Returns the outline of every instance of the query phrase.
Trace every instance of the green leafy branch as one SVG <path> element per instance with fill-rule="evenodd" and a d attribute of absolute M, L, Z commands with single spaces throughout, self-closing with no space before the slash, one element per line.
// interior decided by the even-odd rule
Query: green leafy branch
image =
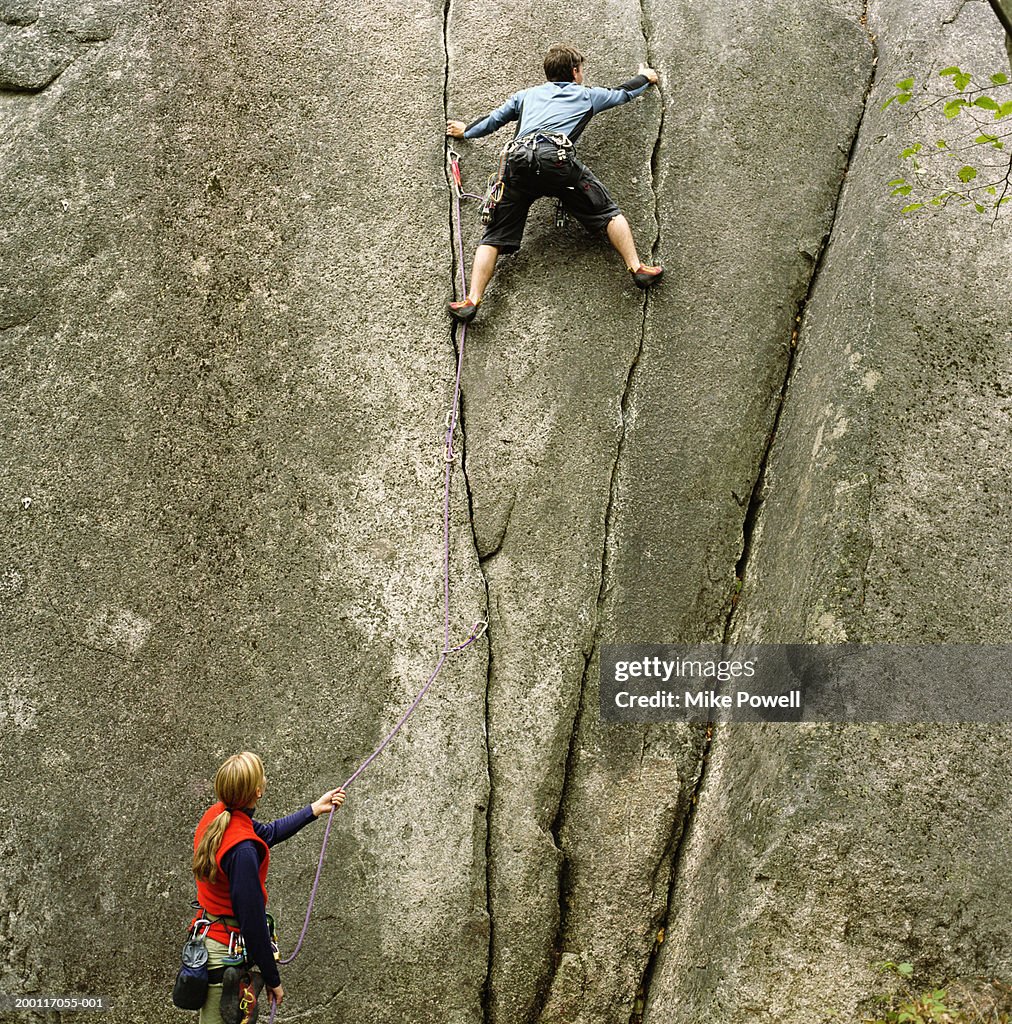
<path fill-rule="evenodd" d="M 905 164 L 904 173 L 889 180 L 890 195 L 903 201 L 902 213 L 908 214 L 955 205 L 983 214 L 992 211 L 996 220 L 1002 205 L 1012 200 L 1012 99 L 1009 94 L 1010 77 L 1003 73 L 992 74 L 985 85 L 956 65 L 939 70 L 937 77 L 930 74 L 919 86 L 914 75 L 895 83 L 895 92 L 882 103 L 882 110 L 894 105 L 909 109 L 911 123 L 932 134 L 931 142 L 923 138 L 909 142 L 897 155 Z"/>

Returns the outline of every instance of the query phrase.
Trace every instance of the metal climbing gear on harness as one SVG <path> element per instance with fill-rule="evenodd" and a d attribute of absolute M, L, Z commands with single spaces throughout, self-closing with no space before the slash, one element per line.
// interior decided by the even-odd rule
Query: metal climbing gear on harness
<path fill-rule="evenodd" d="M 481 211 L 481 223 L 487 226 L 492 222 L 494 215 L 495 208 L 501 200 L 504 193 L 505 186 L 504 182 L 501 178 L 495 181 L 490 181 L 490 186 L 486 194 Z"/>
<path fill-rule="evenodd" d="M 453 437 L 456 430 L 456 425 L 452 410 L 447 410 L 444 422 L 444 460 L 448 463 L 452 463 L 455 459 L 455 453 L 453 449 Z"/>
<path fill-rule="evenodd" d="M 568 212 L 560 196 L 556 201 L 555 218 L 555 224 L 556 228 L 560 229 L 565 227 L 568 221 Z"/>
<path fill-rule="evenodd" d="M 522 167 L 537 174 L 541 174 L 544 159 L 551 159 L 553 168 L 570 167 L 575 156 L 574 144 L 565 134 L 557 133 L 548 134 L 537 132 L 512 141 L 505 149 L 506 160 L 515 167 Z M 551 149 L 554 145 L 556 151 L 551 155 Z"/>
<path fill-rule="evenodd" d="M 498 168 L 495 176 L 489 180 L 481 209 L 481 223 L 487 226 L 493 221 L 495 208 L 502 199 L 505 188 L 505 179 L 508 156 L 510 147 L 506 146 L 501 154 Z"/>

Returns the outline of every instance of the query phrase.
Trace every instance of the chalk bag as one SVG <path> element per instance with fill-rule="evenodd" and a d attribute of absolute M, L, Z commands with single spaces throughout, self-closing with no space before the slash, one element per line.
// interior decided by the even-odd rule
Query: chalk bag
<path fill-rule="evenodd" d="M 220 1012 L 223 1024 L 255 1024 L 257 1019 L 259 994 L 264 986 L 262 975 L 245 967 L 230 966 L 225 968 L 222 983 L 221 1007 Z"/>
<path fill-rule="evenodd" d="M 199 1010 L 205 1004 L 208 988 L 208 954 L 205 942 L 205 938 L 211 923 L 205 919 L 197 919 L 182 950 L 182 964 L 173 985 L 172 1000 L 176 1007 L 187 1010 Z"/>

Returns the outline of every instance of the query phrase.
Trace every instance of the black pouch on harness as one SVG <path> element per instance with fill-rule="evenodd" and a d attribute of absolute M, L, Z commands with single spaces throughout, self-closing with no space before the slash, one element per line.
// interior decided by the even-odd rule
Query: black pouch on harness
<path fill-rule="evenodd" d="M 547 184 L 568 185 L 578 172 L 574 146 L 567 136 L 560 134 L 534 134 L 512 143 L 507 152 L 507 160 L 510 170 L 521 175 L 535 175 Z"/>
<path fill-rule="evenodd" d="M 258 1013 L 258 996 L 265 984 L 261 974 L 244 966 L 230 966 L 225 969 L 223 976 L 220 1012 L 223 1024 L 255 1024 Z"/>
<path fill-rule="evenodd" d="M 194 925 L 189 937 L 184 945 L 182 953 L 182 964 L 175 980 L 172 995 L 172 1002 L 176 1007 L 186 1010 L 199 1010 L 206 1001 L 208 989 L 208 952 L 204 941 L 210 922 L 201 930 L 204 921 L 198 921 Z"/>

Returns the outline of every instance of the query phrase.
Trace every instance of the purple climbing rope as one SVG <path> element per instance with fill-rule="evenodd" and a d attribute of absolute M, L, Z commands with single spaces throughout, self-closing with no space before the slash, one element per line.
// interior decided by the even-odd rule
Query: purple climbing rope
<path fill-rule="evenodd" d="M 456 646 L 450 647 L 450 504 L 452 469 L 455 458 L 453 440 L 458 419 L 460 389 L 467 324 L 463 323 L 460 331 L 455 382 L 452 401 L 445 418 L 446 429 L 444 454 L 443 555 L 444 636 L 441 654 L 434 668 L 412 702 L 370 755 L 363 761 L 340 787 L 346 791 L 386 748 L 421 703 L 449 657 L 469 647 L 483 635 L 488 627 L 487 619 L 476 622 L 466 640 Z M 294 948 L 288 956 L 279 960 L 280 965 L 288 965 L 296 959 L 304 943 L 318 890 L 334 815 L 333 808 L 328 815 L 315 875 L 302 927 Z M 457 235 L 461 286 L 464 294 L 467 290 L 461 224 L 461 198 L 482 198 L 462 191 L 458 155 L 451 150 L 449 154 L 453 186 L 455 231 Z M 278 1004 L 272 1001 L 269 1021 L 274 1024 Z"/>

